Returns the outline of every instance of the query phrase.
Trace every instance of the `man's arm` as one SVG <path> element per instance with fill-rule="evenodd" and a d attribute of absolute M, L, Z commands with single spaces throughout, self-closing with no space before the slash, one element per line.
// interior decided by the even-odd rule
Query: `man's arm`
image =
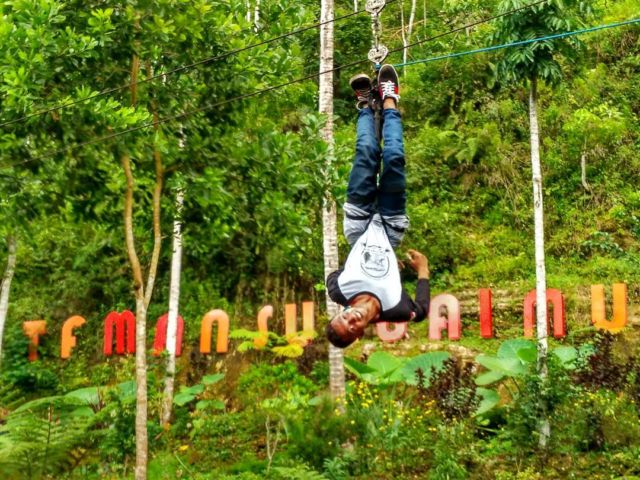
<path fill-rule="evenodd" d="M 428 261 L 425 255 L 415 250 L 410 249 L 407 254 L 408 261 L 411 266 L 416 272 L 418 276 L 418 280 L 416 288 L 416 294 L 415 303 L 417 307 L 416 314 L 412 321 L 420 321 L 427 317 L 429 313 L 430 295 L 430 287 L 429 282 L 430 274 Z"/>

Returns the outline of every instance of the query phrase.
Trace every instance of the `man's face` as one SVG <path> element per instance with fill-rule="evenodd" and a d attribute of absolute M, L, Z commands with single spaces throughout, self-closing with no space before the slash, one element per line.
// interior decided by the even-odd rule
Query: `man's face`
<path fill-rule="evenodd" d="M 363 310 L 357 307 L 346 307 L 343 311 L 332 319 L 331 324 L 334 331 L 345 341 L 352 341 L 361 338 L 364 334 L 365 329 L 369 322 Z"/>

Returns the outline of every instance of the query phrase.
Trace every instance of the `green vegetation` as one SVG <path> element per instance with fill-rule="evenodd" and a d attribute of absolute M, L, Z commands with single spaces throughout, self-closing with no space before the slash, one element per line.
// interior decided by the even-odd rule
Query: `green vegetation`
<path fill-rule="evenodd" d="M 312 80 L 210 109 L 210 105 L 318 72 L 318 31 L 313 30 L 176 73 L 177 68 L 317 22 L 320 2 L 261 0 L 258 28 L 247 20 L 247 4 L 255 14 L 256 1 L 7 1 L 0 6 L 0 124 L 0 148 L 0 237 L 17 239 L 17 256 L 0 363 L 0 477 L 12 479 L 128 479 L 134 476 L 136 405 L 133 356 L 102 356 L 103 319 L 110 310 L 136 310 L 122 220 L 126 180 L 119 159 L 128 151 L 135 175 L 135 233 L 141 258 L 150 257 L 155 153 L 162 155 L 164 170 L 161 223 L 164 237 L 147 329 L 147 347 L 152 345 L 155 320 L 168 310 L 171 229 L 176 190 L 184 191 L 184 248 L 180 308 L 185 324 L 182 356 L 178 358 L 173 416 L 169 425 L 161 421 L 166 356 L 148 356 L 149 479 L 498 479 L 503 480 L 640 478 L 640 352 L 637 321 L 640 309 L 640 27 L 628 26 L 530 48 L 544 57 L 537 75 L 545 212 L 547 286 L 565 293 L 568 338 L 550 341 L 549 380 L 542 384 L 535 372 L 535 345 L 522 337 L 522 299 L 535 285 L 528 95 L 521 81 L 529 78 L 527 49 L 477 55 L 407 67 L 401 76 L 411 224 L 403 248 L 416 248 L 429 256 L 433 293 L 451 292 L 463 301 L 463 335 L 461 341 L 428 342 L 427 323 L 410 326 L 410 338 L 393 345 L 380 344 L 372 333 L 346 352 L 347 396 L 337 403 L 328 399 L 323 275 L 322 200 L 327 188 L 342 203 L 354 144 L 354 102 L 347 81 L 354 67 L 335 72 L 336 162 L 331 172 L 324 172 L 327 150 L 318 133 L 325 120 L 317 114 L 317 82 Z M 501 42 L 638 17 L 640 0 L 588 2 L 549 0 L 553 16 L 527 18 L 526 25 L 488 23 L 409 49 L 409 60 L 474 49 Z M 518 1 L 438 0 L 419 5 L 411 38 L 414 42 L 525 3 Z M 628 283 L 630 325 L 619 335 L 597 334 L 590 326 L 590 284 Z M 369 18 L 363 14 L 335 23 L 336 67 L 367 58 L 371 34 Z M 232 335 L 228 355 L 199 354 L 200 319 L 213 308 L 229 313 Z M 315 301 L 317 334 L 284 335 L 284 304 Z M 496 339 L 482 340 L 477 330 L 477 289 L 493 287 Z M 411 1 L 397 1 L 383 10 L 383 42 L 392 49 L 401 45 L 401 7 L 407 23 Z M 62 323 L 76 313 L 85 318 L 70 360 L 59 359 Z M 22 321 L 46 319 L 36 362 L 29 362 Z M 537 424 L 544 406 L 553 432 L 546 450 L 538 449 Z M 256 313 L 266 303 L 274 306 L 267 337 L 255 331 Z M 112 139 L 74 146 L 153 121 L 155 111 L 166 122 Z M 141 62 L 135 101 L 130 88 L 133 57 Z M 336 16 L 352 12 L 353 2 L 337 2 Z M 1 243 L 0 272 L 6 267 L 10 250 Z M 345 258 L 349 246 L 339 238 L 340 256 Z M 564 54 L 550 61 L 545 48 Z M 264 340 L 266 348 L 256 350 L 254 340 Z M 24 119 L 28 114 L 72 104 Z"/>

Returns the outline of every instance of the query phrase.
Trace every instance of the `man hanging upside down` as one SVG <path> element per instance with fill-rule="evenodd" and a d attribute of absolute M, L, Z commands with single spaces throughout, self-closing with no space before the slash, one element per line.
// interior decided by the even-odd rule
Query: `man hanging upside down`
<path fill-rule="evenodd" d="M 427 258 L 418 251 L 409 250 L 407 255 L 411 266 L 418 274 L 415 302 L 402 288 L 398 263 L 393 249 L 399 245 L 409 222 L 406 212 L 406 179 L 401 117 L 396 107 L 400 98 L 398 76 L 393 66 L 385 64 L 378 73 L 379 99 L 373 91 L 370 78 L 364 74 L 355 75 L 350 81 L 358 100 L 359 115 L 357 129 L 356 152 L 350 176 L 344 208 L 344 234 L 352 248 L 343 268 L 330 274 L 326 280 L 329 295 L 333 301 L 345 307 L 343 311 L 334 317 L 327 326 L 326 333 L 330 342 L 337 347 L 344 348 L 363 336 L 368 324 L 382 321 L 391 322 L 422 321 L 429 313 L 429 271 Z M 373 106 L 382 101 L 382 134 L 384 145 L 382 151 L 376 137 Z M 377 180 L 381 159 L 383 166 L 378 185 Z"/>

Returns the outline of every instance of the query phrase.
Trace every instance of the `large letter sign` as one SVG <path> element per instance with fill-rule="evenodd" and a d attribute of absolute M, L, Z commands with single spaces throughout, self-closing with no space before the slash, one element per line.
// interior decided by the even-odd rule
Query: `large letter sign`
<path fill-rule="evenodd" d="M 114 328 L 116 333 L 116 353 L 122 355 L 126 353 L 131 354 L 135 353 L 136 349 L 135 340 L 135 316 L 131 311 L 127 310 L 121 313 L 115 312 L 110 312 L 105 319 L 104 324 L 104 340 L 103 351 L 106 356 L 111 356 L 113 353 L 113 334 Z"/>
<path fill-rule="evenodd" d="M 613 301 L 613 318 L 610 322 L 606 319 L 605 298 L 604 285 L 591 285 L 592 315 L 592 322 L 596 328 L 610 331 L 615 333 L 623 329 L 627 323 L 627 285 L 623 283 L 618 283 L 613 285 L 612 291 Z"/>
<path fill-rule="evenodd" d="M 492 306 L 492 292 L 490 288 L 484 288 L 479 290 L 479 309 L 480 329 L 482 338 L 493 338 L 493 329 Z"/>
<path fill-rule="evenodd" d="M 433 340 L 441 340 L 441 330 L 447 327 L 448 337 L 451 340 L 459 340 L 461 336 L 461 326 L 460 307 L 458 299 L 454 296 L 450 294 L 440 294 L 433 298 L 430 303 L 429 322 L 429 338 Z M 447 312 L 446 316 L 441 315 L 440 309 L 445 307 Z"/>
<path fill-rule="evenodd" d="M 291 335 L 297 333 L 297 308 L 296 304 L 285 304 L 285 335 Z M 302 306 L 303 310 L 303 318 L 302 331 L 307 332 L 311 332 L 315 329 L 314 320 L 314 302 L 303 302 Z"/>
<path fill-rule="evenodd" d="M 565 308 L 563 295 L 558 289 L 547 289 L 546 294 L 547 303 L 551 302 L 553 306 L 553 336 L 556 338 L 563 338 L 566 334 Z M 534 322 L 536 303 L 536 290 L 534 289 L 527 294 L 524 301 L 524 337 L 533 337 L 534 329 Z M 550 331 L 549 320 L 549 316 L 547 313 L 547 330 Z"/>
<path fill-rule="evenodd" d="M 168 312 L 157 319 L 154 341 L 154 348 L 153 355 L 158 357 L 166 347 L 168 316 Z M 177 323 L 175 353 L 177 357 L 181 356 L 181 352 L 184 327 L 184 319 L 178 314 Z"/>
<path fill-rule="evenodd" d="M 46 320 L 36 320 L 34 321 L 28 321 L 23 323 L 23 330 L 26 335 L 31 341 L 28 348 L 28 357 L 29 361 L 36 361 L 38 357 L 39 336 L 46 334 Z"/>
<path fill-rule="evenodd" d="M 392 343 L 401 340 L 406 336 L 408 329 L 408 322 L 379 322 L 375 324 L 376 332 L 379 338 L 383 341 L 388 343 Z"/>
<path fill-rule="evenodd" d="M 270 304 L 262 308 L 258 314 L 257 322 L 258 326 L 258 331 L 263 334 L 261 337 L 254 339 L 254 345 L 256 349 L 262 349 L 267 345 L 268 341 L 268 321 L 273 315 L 273 308 Z"/>
<path fill-rule="evenodd" d="M 204 354 L 208 354 L 211 353 L 211 345 L 213 324 L 217 322 L 218 328 L 216 347 L 216 353 L 228 353 L 229 333 L 229 317 L 223 310 L 215 309 L 204 315 L 201 325 L 200 352 Z"/>
<path fill-rule="evenodd" d="M 71 358 L 71 349 L 77 345 L 77 339 L 73 334 L 73 330 L 85 324 L 86 320 L 82 317 L 77 315 L 66 320 L 62 328 L 61 351 L 61 358 L 66 359 Z"/>

